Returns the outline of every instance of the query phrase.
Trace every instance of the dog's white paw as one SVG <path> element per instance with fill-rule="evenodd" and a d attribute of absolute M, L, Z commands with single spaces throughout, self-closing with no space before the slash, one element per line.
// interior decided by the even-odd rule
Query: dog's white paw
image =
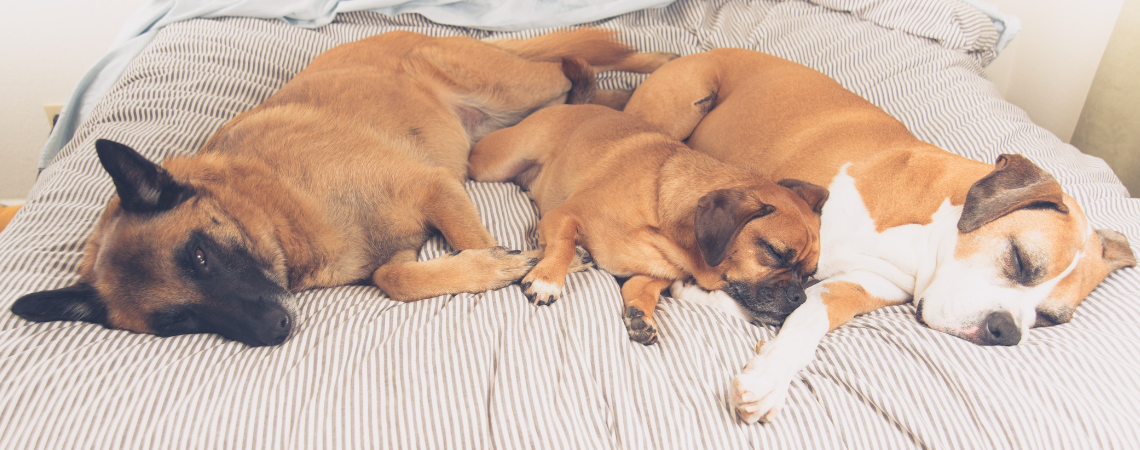
<path fill-rule="evenodd" d="M 529 275 L 522 280 L 521 287 L 524 294 L 531 302 L 537 306 L 543 306 L 552 304 L 559 299 L 562 289 L 562 285 L 538 279 L 532 279 Z"/>
<path fill-rule="evenodd" d="M 788 392 L 795 370 L 790 370 L 792 365 L 782 361 L 772 351 L 754 356 L 746 365 L 742 372 L 735 377 L 730 388 L 730 401 L 741 419 L 750 424 L 760 421 L 769 422 L 776 417 L 786 402 Z"/>
<path fill-rule="evenodd" d="M 749 312 L 737 302 L 722 291 L 707 291 L 696 284 L 678 280 L 673 282 L 670 288 L 670 295 L 675 298 L 716 308 L 749 322 L 753 322 L 753 315 Z"/>

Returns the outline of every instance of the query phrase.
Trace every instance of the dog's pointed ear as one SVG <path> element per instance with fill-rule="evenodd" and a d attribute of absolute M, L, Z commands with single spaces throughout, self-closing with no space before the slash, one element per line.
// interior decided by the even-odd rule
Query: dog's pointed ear
<path fill-rule="evenodd" d="M 779 185 L 791 190 L 807 203 L 813 212 L 818 215 L 822 214 L 822 209 L 829 196 L 829 192 L 827 189 L 809 182 L 793 179 L 783 179 L 778 182 Z"/>
<path fill-rule="evenodd" d="M 1042 207 L 1051 208 L 1063 213 L 1069 213 L 1063 201 L 1063 192 L 1059 183 L 1049 174 L 1021 155 L 1003 154 L 998 157 L 993 171 L 973 184 L 967 194 L 958 226 L 960 232 L 969 233 L 1016 210 L 1029 207 Z"/>
<path fill-rule="evenodd" d="M 176 182 L 170 173 L 160 166 L 151 162 L 130 147 L 110 140 L 100 139 L 95 144 L 98 156 L 103 167 L 113 179 L 122 209 L 130 212 L 143 213 L 159 212 L 169 210 L 193 195 L 193 188 Z"/>
<path fill-rule="evenodd" d="M 1110 272 L 1125 267 L 1135 267 L 1137 262 L 1126 236 L 1113 230 L 1105 229 L 1097 229 L 1095 231 L 1101 241 L 1102 249 L 1102 255 L 1108 267 Z"/>
<path fill-rule="evenodd" d="M 717 266 L 725 259 L 729 246 L 746 223 L 755 218 L 769 214 L 776 208 L 756 200 L 745 191 L 738 189 L 723 189 L 710 192 L 699 199 L 695 219 L 695 231 L 697 243 L 707 264 L 711 267 Z"/>
<path fill-rule="evenodd" d="M 11 309 L 14 314 L 27 320 L 37 322 L 60 321 L 83 321 L 106 325 L 107 315 L 107 309 L 94 288 L 87 284 L 82 282 L 64 288 L 33 293 L 25 295 L 16 300 Z"/>

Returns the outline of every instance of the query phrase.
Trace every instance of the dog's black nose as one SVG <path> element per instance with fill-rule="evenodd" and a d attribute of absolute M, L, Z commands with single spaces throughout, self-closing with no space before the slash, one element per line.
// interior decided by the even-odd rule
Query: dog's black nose
<path fill-rule="evenodd" d="M 292 325 L 291 317 L 283 308 L 275 307 L 266 313 L 259 322 L 257 336 L 262 345 L 280 345 L 287 339 L 291 331 Z"/>
<path fill-rule="evenodd" d="M 783 293 L 789 307 L 789 310 L 793 310 L 805 302 L 806 298 L 806 294 L 802 286 L 793 283 L 786 286 Z"/>
<path fill-rule="evenodd" d="M 979 341 L 983 345 L 996 345 L 1011 346 L 1020 342 L 1022 336 L 1021 331 L 1014 320 L 1012 314 L 1006 311 L 998 311 L 989 314 L 982 323 L 978 332 Z"/>

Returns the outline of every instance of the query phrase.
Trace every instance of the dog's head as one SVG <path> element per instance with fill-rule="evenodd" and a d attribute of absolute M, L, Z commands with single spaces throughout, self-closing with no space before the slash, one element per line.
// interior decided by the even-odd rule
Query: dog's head
<path fill-rule="evenodd" d="M 171 171 L 152 163 L 127 146 L 102 139 L 95 144 L 101 163 L 114 181 L 118 197 L 111 200 L 86 243 L 80 269 L 80 280 L 70 287 L 28 294 L 16 300 L 12 312 L 31 321 L 87 321 L 113 328 L 166 336 L 197 333 L 212 333 L 253 346 L 281 344 L 289 335 L 294 320 L 285 306 L 292 305 L 283 253 L 273 237 L 271 224 L 243 199 L 212 186 L 207 172 L 177 180 Z"/>
<path fill-rule="evenodd" d="M 930 285 L 916 294 L 919 320 L 933 328 L 982 345 L 1014 345 L 1022 341 L 1033 326 L 1045 326 L 1068 322 L 1078 304 L 1114 269 L 1135 266 L 1136 261 L 1125 236 L 1110 230 L 1094 230 L 1073 198 L 1063 193 L 1058 182 L 1027 159 L 1018 155 L 1001 155 L 991 173 L 973 184 L 965 199 L 953 251 L 941 256 Z"/>
<path fill-rule="evenodd" d="M 828 195 L 827 189 L 810 183 L 790 179 L 746 188 L 716 190 L 704 195 L 698 202 L 695 223 L 696 241 L 706 264 L 720 274 L 720 285 L 703 287 L 710 290 L 721 289 L 746 309 L 757 322 L 779 324 L 806 299 L 803 282 L 816 271 L 820 252 L 820 213 Z"/>

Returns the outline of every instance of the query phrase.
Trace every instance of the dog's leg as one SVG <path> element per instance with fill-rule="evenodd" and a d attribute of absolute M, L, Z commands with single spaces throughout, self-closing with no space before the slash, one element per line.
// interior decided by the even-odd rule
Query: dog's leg
<path fill-rule="evenodd" d="M 909 300 L 909 294 L 887 280 L 869 272 L 857 272 L 845 277 L 834 277 L 807 289 L 807 301 L 796 309 L 786 320 L 775 338 L 761 346 L 757 355 L 750 359 L 742 371 L 733 381 L 730 387 L 730 400 L 741 419 L 748 423 L 754 423 L 759 420 L 769 422 L 778 414 L 786 400 L 789 387 L 796 374 L 811 362 L 824 335 L 856 316 L 887 306 L 899 304 Z"/>
<path fill-rule="evenodd" d="M 647 78 L 632 95 L 625 107 L 624 111 L 634 115 L 658 127 L 673 137 L 682 140 L 688 138 L 701 120 L 715 105 L 719 88 L 715 69 L 717 64 L 702 64 L 706 61 L 698 55 L 696 58 L 688 57 L 663 66 Z"/>
<path fill-rule="evenodd" d="M 482 223 L 477 210 L 467 194 L 462 182 L 448 175 L 442 175 L 433 181 L 427 181 L 424 185 L 424 190 L 430 193 L 423 203 L 422 210 L 428 223 L 440 231 L 451 246 L 457 250 L 476 249 L 494 247 L 498 245 Z"/>
<path fill-rule="evenodd" d="M 491 133 L 481 140 L 473 147 L 468 163 L 468 176 L 475 181 L 490 182 L 513 181 L 516 176 L 534 166 L 538 155 L 547 153 L 552 144 L 542 133 L 532 132 L 533 123 L 524 121 L 518 125 Z"/>
<path fill-rule="evenodd" d="M 423 181 L 422 190 L 430 193 L 422 202 L 421 209 L 428 224 L 438 229 L 457 252 L 430 261 L 417 261 L 418 247 L 399 251 L 388 261 L 381 265 L 373 274 L 373 282 L 391 298 L 400 301 L 408 301 L 448 294 L 465 292 L 474 293 L 503 287 L 519 279 L 533 267 L 536 261 L 532 256 L 499 246 L 480 221 L 478 213 L 459 180 L 442 170 L 439 176 Z"/>
<path fill-rule="evenodd" d="M 465 250 L 426 261 L 417 261 L 418 250 L 413 249 L 401 250 L 373 273 L 373 282 L 391 298 L 398 301 L 411 301 L 444 295 L 460 293 L 476 293 L 504 287 L 523 276 L 533 265 L 535 261 L 518 250 L 510 250 L 503 247 L 493 247 L 478 249 Z"/>
<path fill-rule="evenodd" d="M 513 125 L 530 113 L 542 107 L 565 103 L 573 85 L 564 68 L 564 60 L 548 61 L 534 61 L 513 55 L 485 42 L 459 37 L 445 38 L 449 44 L 418 49 L 406 60 L 411 70 L 440 82 L 458 109 L 470 109 L 469 115 L 476 118 L 465 124 L 473 141 L 477 141 L 491 131 Z"/>
<path fill-rule="evenodd" d="M 579 224 L 578 220 L 564 204 L 550 211 L 540 220 L 538 227 L 540 244 L 543 254 L 542 258 L 524 278 L 521 283 L 524 295 L 532 302 L 539 306 L 549 305 L 559 299 L 567 273 L 577 254 L 576 240 Z"/>
<path fill-rule="evenodd" d="M 642 275 L 635 275 L 624 283 L 621 290 L 625 308 L 623 312 L 623 319 L 631 340 L 647 345 L 654 344 L 658 339 L 658 334 L 653 315 L 661 293 L 665 289 L 671 284 L 673 280 L 665 280 Z"/>

